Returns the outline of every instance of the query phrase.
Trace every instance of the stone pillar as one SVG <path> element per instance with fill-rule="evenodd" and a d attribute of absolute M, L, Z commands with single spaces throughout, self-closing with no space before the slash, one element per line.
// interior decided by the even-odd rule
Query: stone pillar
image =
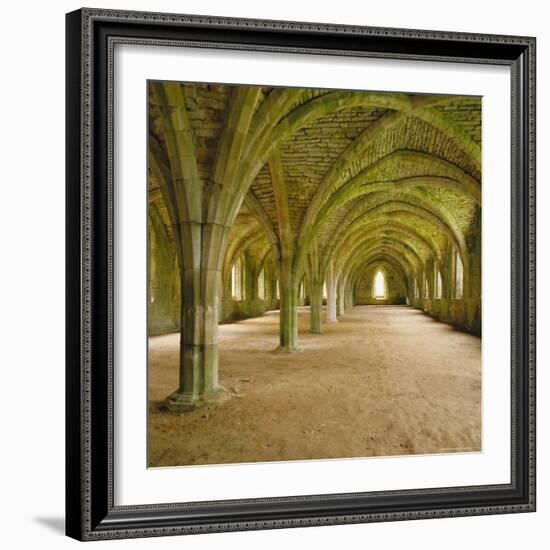
<path fill-rule="evenodd" d="M 481 214 L 478 210 L 476 225 L 476 238 L 471 244 L 470 249 L 463 259 L 464 281 L 464 286 L 463 290 L 465 311 L 465 322 L 472 331 L 477 334 L 481 334 L 481 302 L 482 298 L 481 293 L 481 287 L 482 275 L 481 277 L 482 255 L 481 220 Z"/>
<path fill-rule="evenodd" d="M 218 324 L 220 304 L 220 291 L 222 284 L 222 272 L 218 254 L 222 249 L 225 227 L 214 224 L 202 224 L 194 222 L 181 222 L 180 227 L 184 251 L 184 267 L 181 271 L 182 289 L 182 329 L 180 333 L 180 377 L 178 389 L 166 399 L 169 410 L 180 411 L 192 410 L 207 402 L 216 402 L 224 399 L 225 391 L 218 383 Z M 212 248 L 207 255 L 202 254 L 200 243 L 204 240 Z M 194 245 L 195 256 L 185 245 Z"/>
<path fill-rule="evenodd" d="M 308 282 L 310 302 L 310 332 L 317 334 L 321 334 L 321 317 L 323 294 L 323 279 L 320 272 L 320 264 L 316 239 L 312 239 L 310 247 L 309 256 Z"/>
<path fill-rule="evenodd" d="M 280 308 L 280 284 L 278 279 L 276 275 L 272 280 L 272 294 L 273 306 L 276 310 Z M 277 286 L 279 283 L 279 298 L 277 295 Z"/>
<path fill-rule="evenodd" d="M 253 304 L 258 298 L 258 291 L 257 274 L 255 270 L 252 266 L 252 261 L 248 254 L 245 254 L 245 261 L 243 264 L 244 275 L 245 285 L 245 290 L 244 297 L 247 304 Z"/>
<path fill-rule="evenodd" d="M 253 267 L 253 263 L 251 258 L 247 252 L 245 255 L 245 261 L 243 262 L 244 280 L 244 293 L 243 312 L 247 315 L 253 316 L 257 315 L 258 301 L 258 284 L 256 271 Z"/>
<path fill-rule="evenodd" d="M 322 332 L 321 317 L 323 293 L 323 283 L 318 281 L 312 281 L 309 286 L 310 286 L 310 332 L 317 334 L 321 334 Z"/>
<path fill-rule="evenodd" d="M 351 288 L 345 288 L 344 295 L 345 309 L 347 310 L 353 307 L 353 289 Z"/>
<path fill-rule="evenodd" d="M 343 279 L 342 275 L 339 276 L 337 287 L 337 301 L 336 305 L 337 309 L 337 316 L 343 316 L 345 313 L 345 293 Z"/>
<path fill-rule="evenodd" d="M 337 322 L 336 313 L 336 279 L 334 273 L 334 268 L 332 260 L 329 264 L 327 271 L 327 278 L 326 282 L 327 288 L 327 323 L 332 323 Z"/>
<path fill-rule="evenodd" d="M 280 280 L 280 341 L 277 351 L 292 352 L 298 350 L 298 331 L 297 322 L 298 318 L 297 313 L 298 289 L 293 285 L 290 277 L 282 276 Z"/>

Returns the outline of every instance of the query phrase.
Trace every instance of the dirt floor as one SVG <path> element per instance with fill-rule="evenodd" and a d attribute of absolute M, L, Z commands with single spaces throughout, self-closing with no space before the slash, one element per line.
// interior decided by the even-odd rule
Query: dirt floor
<path fill-rule="evenodd" d="M 335 324 L 323 324 L 323 335 L 310 334 L 308 308 L 299 308 L 299 339 L 301 350 L 294 354 L 272 353 L 278 343 L 278 312 L 270 312 L 261 317 L 220 326 L 220 382 L 232 397 L 222 405 L 179 414 L 162 410 L 162 402 L 178 385 L 178 353 L 179 335 L 173 334 L 150 338 L 149 407 L 149 466 L 163 466 L 304 459 L 479 451 L 481 447 L 481 340 L 434 320 L 417 310 L 403 306 L 359 306 L 351 310 Z"/>

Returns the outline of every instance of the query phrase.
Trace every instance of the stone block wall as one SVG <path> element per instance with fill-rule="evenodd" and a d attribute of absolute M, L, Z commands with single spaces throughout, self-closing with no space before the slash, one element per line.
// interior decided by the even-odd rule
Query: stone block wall
<path fill-rule="evenodd" d="M 167 234 L 155 208 L 150 207 L 149 212 L 148 239 L 148 305 L 148 335 L 156 335 L 180 330 L 180 318 L 181 296 L 179 271 L 176 258 L 172 250 Z"/>
<path fill-rule="evenodd" d="M 386 297 L 382 299 L 374 297 L 373 293 L 374 287 L 374 278 L 378 268 L 375 267 L 368 270 L 366 274 L 358 280 L 355 290 L 354 300 L 355 305 L 376 305 L 405 304 L 407 299 L 407 294 L 406 289 L 402 281 L 395 271 L 387 266 L 383 270 L 386 282 Z"/>
<path fill-rule="evenodd" d="M 421 279 L 420 297 L 415 297 L 412 287 L 409 296 L 410 304 L 424 311 L 438 320 L 452 325 L 459 329 L 481 336 L 482 330 L 482 304 L 481 271 L 482 254 L 481 243 L 481 210 L 476 215 L 475 224 L 476 230 L 468 241 L 469 252 L 467 258 L 467 264 L 464 268 L 464 289 L 462 298 L 455 297 L 454 265 L 452 259 L 453 249 L 449 247 L 440 267 L 443 280 L 443 290 L 441 298 L 435 298 L 433 283 L 435 278 L 433 261 L 427 265 L 424 276 L 428 278 L 429 288 L 429 296 L 424 296 L 424 278 Z"/>

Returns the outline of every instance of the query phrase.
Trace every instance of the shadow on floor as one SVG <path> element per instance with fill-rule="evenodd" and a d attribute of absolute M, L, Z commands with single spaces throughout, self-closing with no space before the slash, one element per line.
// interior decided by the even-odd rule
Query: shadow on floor
<path fill-rule="evenodd" d="M 60 535 L 65 535 L 65 519 L 62 517 L 35 517 L 34 520 L 35 522 L 44 526 L 55 532 Z"/>

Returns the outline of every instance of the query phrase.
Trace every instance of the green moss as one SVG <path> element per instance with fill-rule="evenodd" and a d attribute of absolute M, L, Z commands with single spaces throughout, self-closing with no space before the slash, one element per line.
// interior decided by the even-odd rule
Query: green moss
<path fill-rule="evenodd" d="M 383 303 L 408 303 L 441 320 L 477 334 L 481 332 L 481 98 L 454 96 L 431 96 L 397 93 L 318 90 L 153 82 L 150 87 L 149 130 L 149 333 L 182 330 L 181 391 L 192 404 L 217 393 L 217 323 L 259 315 L 267 310 L 280 307 L 280 348 L 293 351 L 298 345 L 296 307 L 302 303 L 311 305 L 311 332 L 322 333 L 321 312 L 323 283 L 327 283 L 328 319 L 332 321 L 355 304 L 382 303 L 372 295 L 374 273 L 381 268 L 386 273 L 387 291 Z M 239 259 L 244 273 L 238 299 L 233 295 L 232 268 Z M 463 294 L 456 294 L 456 253 L 464 268 Z M 441 292 L 435 293 L 437 272 L 441 273 Z M 260 272 L 265 279 L 261 297 L 258 286 Z M 298 293 L 305 280 L 306 292 Z"/>

